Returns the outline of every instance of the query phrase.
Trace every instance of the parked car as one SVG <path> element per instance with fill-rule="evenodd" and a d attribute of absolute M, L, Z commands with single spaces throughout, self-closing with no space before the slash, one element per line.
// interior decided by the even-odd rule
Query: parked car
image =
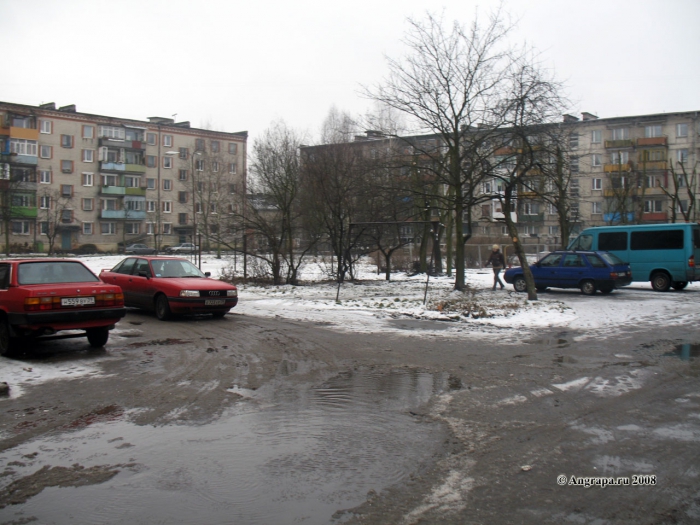
<path fill-rule="evenodd" d="M 127 257 L 110 270 L 103 270 L 99 276 L 106 282 L 120 286 L 123 290 L 125 305 L 154 311 L 158 319 L 166 320 L 177 314 L 211 314 L 215 317 L 222 317 L 238 303 L 238 292 L 235 286 L 219 280 L 211 279 L 209 273 L 204 273 L 196 266 L 186 259 L 169 257 Z"/>
<path fill-rule="evenodd" d="M 151 255 L 156 254 L 156 250 L 144 244 L 132 244 L 125 247 L 124 253 L 128 255 Z"/>
<path fill-rule="evenodd" d="M 611 292 L 616 288 L 629 285 L 633 279 L 629 265 L 611 253 L 598 251 L 555 251 L 546 256 L 541 260 L 530 266 L 537 290 L 542 291 L 549 287 L 562 288 L 580 288 L 581 292 L 587 295 L 593 295 L 599 289 L 604 295 Z M 515 290 L 519 292 L 526 292 L 526 282 L 521 266 L 507 269 L 504 275 L 505 282 L 513 285 Z"/>
<path fill-rule="evenodd" d="M 89 344 L 97 348 L 105 345 L 109 337 L 109 332 L 126 313 L 122 291 L 117 285 L 104 283 L 80 261 L 65 259 L 11 259 L 0 261 L 0 354 L 5 355 L 9 352 L 11 339 L 37 337 L 50 338 L 87 337 Z M 68 330 L 83 330 L 80 334 L 55 334 Z"/>
<path fill-rule="evenodd" d="M 183 253 L 192 253 L 196 251 L 196 246 L 192 243 L 181 243 L 181 244 L 171 247 L 166 248 L 165 251 L 169 253 L 176 253 L 174 254 Z"/>

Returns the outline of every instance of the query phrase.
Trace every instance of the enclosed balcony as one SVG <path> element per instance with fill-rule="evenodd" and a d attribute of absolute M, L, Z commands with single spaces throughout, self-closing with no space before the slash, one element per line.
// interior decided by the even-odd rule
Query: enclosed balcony
<path fill-rule="evenodd" d="M 146 211 L 141 211 L 127 210 L 121 209 L 123 210 L 101 210 L 100 214 L 100 218 L 106 219 L 142 220 L 146 218 Z"/>
<path fill-rule="evenodd" d="M 628 162 L 626 163 L 622 163 L 604 164 L 604 172 L 608 173 L 619 172 L 631 172 L 633 168 L 633 162 Z"/>
<path fill-rule="evenodd" d="M 99 140 L 99 146 L 104 147 L 121 148 L 125 148 L 139 150 L 145 150 L 146 144 L 144 141 L 138 140 L 123 140 L 113 139 L 105 137 L 101 137 Z"/>
<path fill-rule="evenodd" d="M 634 146 L 634 140 L 628 139 L 623 139 L 619 140 L 605 140 L 605 148 L 630 148 Z"/>
<path fill-rule="evenodd" d="M 100 193 L 104 195 L 112 195 L 123 196 L 127 195 L 132 196 L 140 196 L 145 197 L 146 193 L 146 189 L 138 187 L 129 187 L 109 185 L 103 185 L 100 189 Z"/>
<path fill-rule="evenodd" d="M 657 137 L 637 138 L 637 147 L 652 146 L 667 146 L 667 139 L 667 136 Z"/>

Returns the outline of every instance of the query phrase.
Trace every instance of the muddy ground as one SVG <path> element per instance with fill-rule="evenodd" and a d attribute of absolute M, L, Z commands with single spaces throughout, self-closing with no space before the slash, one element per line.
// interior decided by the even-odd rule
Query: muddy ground
<path fill-rule="evenodd" d="M 371 370 L 378 375 L 400 369 L 436 374 L 445 379 L 442 389 L 410 413 L 417 425 L 438 425 L 443 429 L 429 460 L 398 482 L 367 493 L 364 504 L 339 508 L 323 522 L 367 524 L 482 524 L 501 523 L 648 524 L 700 523 L 700 362 L 695 345 L 700 339 L 694 326 L 667 331 L 660 327 L 638 327 L 619 339 L 601 340 L 566 331 L 540 332 L 517 345 L 499 344 L 498 339 L 443 336 L 435 323 L 425 322 L 418 338 L 414 322 L 404 334 L 352 334 L 328 327 L 231 313 L 221 320 L 204 318 L 162 323 L 146 312 L 130 311 L 104 351 L 91 352 L 81 339 L 46 343 L 5 362 L 30 368 L 38 363 L 60 366 L 79 361 L 97 367 L 102 373 L 26 386 L 22 396 L 0 401 L 0 523 L 30 523 L 33 517 L 28 504 L 47 487 L 98 487 L 117 473 L 141 468 L 131 463 L 52 465 L 41 461 L 41 452 L 17 459 L 13 451 L 46 436 L 69 436 L 94 424 L 127 418 L 138 426 L 200 425 L 202 433 L 230 407 L 249 402 L 245 392 L 259 392 L 272 382 L 318 384 L 350 371 Z M 203 514 L 200 523 L 216 523 Z M 89 523 L 78 515 L 72 523 Z M 611 480 L 622 485 L 600 487 Z"/>

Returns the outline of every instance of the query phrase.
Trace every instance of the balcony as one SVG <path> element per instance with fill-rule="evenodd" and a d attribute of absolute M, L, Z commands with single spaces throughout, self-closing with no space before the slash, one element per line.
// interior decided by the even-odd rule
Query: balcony
<path fill-rule="evenodd" d="M 101 210 L 100 215 L 100 219 L 119 219 L 138 220 L 142 220 L 146 218 L 146 211 L 120 210 Z"/>
<path fill-rule="evenodd" d="M 117 195 L 121 196 L 125 195 L 136 196 L 140 196 L 145 197 L 146 193 L 146 189 L 137 187 L 109 186 L 103 185 L 100 190 L 100 193 L 104 195 Z"/>
<path fill-rule="evenodd" d="M 656 212 L 654 213 L 642 213 L 642 222 L 667 222 L 668 218 L 668 212 Z"/>
<path fill-rule="evenodd" d="M 604 189 L 603 192 L 604 197 L 628 197 L 635 196 L 641 193 L 641 189 L 634 187 L 629 187 L 625 188 L 620 187 L 616 188 L 612 188 Z"/>
<path fill-rule="evenodd" d="M 137 174 L 141 175 L 146 173 L 146 166 L 141 164 L 129 164 L 125 163 L 113 162 L 100 161 L 100 171 L 111 172 L 126 173 L 130 173 Z"/>
<path fill-rule="evenodd" d="M 634 147 L 634 140 L 628 139 L 624 139 L 620 140 L 605 140 L 605 148 L 629 148 Z"/>
<path fill-rule="evenodd" d="M 11 159 L 11 163 L 16 164 L 31 165 L 36 166 L 38 163 L 38 156 L 30 155 L 22 155 L 18 154 L 16 155 L 12 155 Z"/>
<path fill-rule="evenodd" d="M 638 161 L 638 168 L 640 171 L 663 170 L 667 169 L 668 165 L 666 160 L 659 161 Z"/>
<path fill-rule="evenodd" d="M 606 223 L 610 224 L 621 223 L 621 216 L 620 212 L 611 213 L 603 214 L 603 219 Z M 632 212 L 628 212 L 626 215 L 626 222 L 629 224 L 634 221 L 635 214 Z"/>
<path fill-rule="evenodd" d="M 525 190 L 521 191 L 518 191 L 518 198 L 534 198 L 538 196 L 538 193 L 534 191 L 530 191 Z"/>
<path fill-rule="evenodd" d="M 11 216 L 14 218 L 37 218 L 38 214 L 38 208 L 34 207 L 12 206 L 11 209 Z"/>
<path fill-rule="evenodd" d="M 39 137 L 39 130 L 37 129 L 26 128 L 14 127 L 9 127 L 9 136 L 10 138 L 31 140 L 38 141 Z"/>
<path fill-rule="evenodd" d="M 126 163 L 124 171 L 128 173 L 132 173 L 145 174 L 146 172 L 146 166 L 141 164 L 132 164 Z"/>
<path fill-rule="evenodd" d="M 99 146 L 106 147 L 110 146 L 114 148 L 122 148 L 139 150 L 144 151 L 147 144 L 143 141 L 136 141 L 111 139 L 106 137 L 101 137 L 99 140 Z"/>
<path fill-rule="evenodd" d="M 518 217 L 520 218 L 520 222 L 525 223 L 541 222 L 544 221 L 544 213 L 541 213 L 532 215 L 519 214 Z"/>
<path fill-rule="evenodd" d="M 633 168 L 633 162 L 629 162 L 625 163 L 604 164 L 604 173 L 625 172 L 631 172 Z"/>
<path fill-rule="evenodd" d="M 637 147 L 652 146 L 667 146 L 667 136 L 661 137 L 655 137 L 641 138 L 637 139 Z"/>

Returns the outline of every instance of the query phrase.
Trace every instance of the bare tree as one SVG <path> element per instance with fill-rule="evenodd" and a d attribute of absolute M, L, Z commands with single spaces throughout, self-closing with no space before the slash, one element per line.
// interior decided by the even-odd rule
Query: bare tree
<path fill-rule="evenodd" d="M 40 202 L 38 218 L 41 234 L 45 235 L 48 242 L 48 256 L 54 253 L 55 242 L 58 236 L 63 230 L 64 224 L 72 220 L 72 197 L 63 196 L 59 190 L 53 190 L 46 188 L 41 191 L 38 196 Z"/>
<path fill-rule="evenodd" d="M 677 220 L 677 214 L 680 213 L 685 222 L 690 222 L 695 219 L 697 204 L 696 196 L 693 190 L 696 186 L 697 180 L 697 169 L 698 165 L 697 161 L 689 172 L 684 162 L 677 161 L 677 165 L 681 171 L 677 171 L 672 161 L 669 161 L 669 174 L 671 179 L 672 185 L 671 191 L 659 183 L 658 185 L 666 196 L 670 198 L 671 202 L 671 222 L 675 223 Z"/>
<path fill-rule="evenodd" d="M 491 108 L 498 103 L 502 94 L 501 87 L 511 56 L 502 45 L 510 29 L 502 23 L 500 11 L 489 17 L 484 25 L 478 19 L 467 29 L 456 23 L 448 30 L 441 20 L 429 14 L 424 21 L 409 20 L 409 30 L 404 40 L 410 52 L 404 61 L 388 59 L 389 76 L 380 87 L 363 90 L 368 97 L 407 115 L 418 129 L 436 134 L 440 144 L 424 149 L 420 153 L 431 158 L 435 177 L 450 189 L 441 198 L 454 217 L 456 289 L 462 290 L 465 285 L 465 259 L 464 242 L 470 237 L 471 213 L 467 213 L 477 202 L 477 189 L 484 174 L 481 165 L 483 143 L 491 138 Z M 473 133 L 481 125 L 481 133 Z"/>

